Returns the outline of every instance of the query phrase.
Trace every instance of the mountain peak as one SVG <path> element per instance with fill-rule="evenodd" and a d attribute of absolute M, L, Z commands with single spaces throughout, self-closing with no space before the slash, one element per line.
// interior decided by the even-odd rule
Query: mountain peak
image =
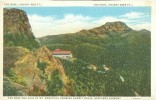
<path fill-rule="evenodd" d="M 120 21 L 115 21 L 117 22 L 108 22 L 103 25 L 105 26 L 123 26 L 128 27 L 125 23 Z"/>
<path fill-rule="evenodd" d="M 4 33 L 7 34 L 5 33 L 16 34 L 23 34 L 31 36 L 33 35 L 29 21 L 28 17 L 25 11 L 19 9 L 13 8 L 7 9 L 9 8 L 4 8 Z"/>
<path fill-rule="evenodd" d="M 139 32 L 146 33 L 150 33 L 150 31 L 145 29 L 142 29 L 138 31 L 141 31 Z"/>
<path fill-rule="evenodd" d="M 115 21 L 117 22 L 108 22 L 102 26 L 104 28 L 108 31 L 123 32 L 128 31 L 128 30 L 132 30 L 132 29 L 128 27 L 125 23 L 120 21 Z"/>
<path fill-rule="evenodd" d="M 103 25 L 102 26 L 91 29 L 90 31 L 99 35 L 100 33 L 100 35 L 105 34 L 109 33 L 107 32 L 112 32 L 125 33 L 132 30 L 132 29 L 128 27 L 125 23 L 120 21 L 115 21 L 117 22 L 108 22 Z"/>

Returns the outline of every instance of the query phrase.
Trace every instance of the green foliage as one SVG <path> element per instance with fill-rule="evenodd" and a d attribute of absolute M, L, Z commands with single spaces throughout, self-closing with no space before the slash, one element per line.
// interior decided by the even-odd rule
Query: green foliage
<path fill-rule="evenodd" d="M 47 81 L 47 83 L 48 95 L 52 96 L 56 96 L 63 95 L 63 91 L 64 87 L 63 81 L 62 81 L 58 70 L 54 70 L 51 75 L 51 77 L 50 81 Z"/>
<path fill-rule="evenodd" d="M 46 75 L 45 70 L 48 64 L 46 62 L 42 61 L 37 60 L 39 61 L 37 61 L 37 66 L 41 71 L 41 73 L 39 73 L 39 76 L 42 81 L 47 80 L 47 73 Z"/>
<path fill-rule="evenodd" d="M 126 33 L 108 32 L 102 36 L 103 35 L 94 35 L 94 33 L 85 34 L 81 33 L 53 36 L 45 37 L 40 39 L 41 43 L 46 45 L 53 50 L 55 49 L 57 43 L 57 48 L 65 48 L 71 50 L 75 58 L 81 59 L 84 62 L 77 61 L 73 63 L 69 61 L 62 60 L 60 59 L 63 64 L 66 74 L 75 81 L 72 83 L 73 91 L 74 89 L 73 95 L 96 95 L 125 96 L 130 96 L 135 94 L 132 90 L 136 91 L 139 95 L 144 96 L 150 96 L 150 85 L 151 73 L 150 69 L 151 53 L 151 43 L 150 32 L 146 31 L 133 31 L 133 30 Z M 89 64 L 95 64 L 100 68 L 97 70 L 101 71 L 104 64 L 112 67 L 113 71 L 106 74 L 100 74 L 96 72 L 90 70 L 85 67 L 89 66 L 82 63 L 86 62 Z M 125 79 L 124 85 L 119 79 L 119 75 L 122 75 Z"/>
<path fill-rule="evenodd" d="M 36 41 L 34 36 L 29 36 L 22 34 L 24 33 L 15 34 L 11 34 L 5 33 L 4 36 L 4 46 L 22 46 L 31 50 L 35 49 L 40 47 L 40 43 L 39 45 L 38 41 Z"/>
<path fill-rule="evenodd" d="M 22 77 L 17 76 L 16 73 L 11 69 L 13 68 L 6 68 L 4 71 L 5 75 L 11 79 L 12 79 L 12 81 L 22 85 L 26 85 L 26 82 L 24 78 Z"/>
<path fill-rule="evenodd" d="M 51 50 L 56 50 L 54 49 L 58 48 L 65 50 L 68 49 L 68 50 L 72 49 L 72 46 L 67 44 L 49 44 L 45 46 Z"/>
<path fill-rule="evenodd" d="M 22 95 L 20 91 L 18 91 L 20 90 L 13 87 L 11 87 L 11 85 L 5 82 L 4 81 L 3 88 L 3 95 L 6 96 L 21 96 Z"/>
<path fill-rule="evenodd" d="M 37 61 L 37 66 L 40 70 L 45 71 L 46 66 L 47 68 L 47 63 L 43 61 Z"/>
<path fill-rule="evenodd" d="M 17 76 L 12 80 L 17 83 L 25 86 L 27 84 L 24 78 L 22 77 Z"/>
<path fill-rule="evenodd" d="M 15 79 L 16 78 L 16 74 L 13 72 L 12 68 L 8 68 L 10 67 L 6 68 L 3 70 L 4 74 L 12 79 Z"/>
<path fill-rule="evenodd" d="M 105 74 L 101 74 L 96 71 L 93 70 L 88 67 L 91 66 L 87 63 L 81 60 L 77 59 L 76 59 L 72 62 L 67 60 L 61 59 L 59 59 L 62 63 L 64 67 L 65 72 L 70 80 L 74 80 L 70 83 L 70 87 L 72 91 L 68 94 L 75 96 L 84 96 L 89 95 L 96 96 L 105 95 L 105 89 L 104 85 L 105 83 L 103 77 L 104 79 L 103 75 Z"/>
<path fill-rule="evenodd" d="M 3 81 L 4 82 L 3 85 L 3 95 L 6 96 L 18 96 L 27 95 L 19 89 L 19 85 L 16 85 L 16 83 L 11 82 L 9 79 L 4 76 Z"/>

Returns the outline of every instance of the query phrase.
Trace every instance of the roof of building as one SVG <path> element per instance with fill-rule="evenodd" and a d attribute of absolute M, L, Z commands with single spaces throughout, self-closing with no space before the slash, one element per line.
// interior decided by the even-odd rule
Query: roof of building
<path fill-rule="evenodd" d="M 56 49 L 53 51 L 52 50 L 52 54 L 71 54 L 71 51 L 70 50 L 66 50 Z"/>

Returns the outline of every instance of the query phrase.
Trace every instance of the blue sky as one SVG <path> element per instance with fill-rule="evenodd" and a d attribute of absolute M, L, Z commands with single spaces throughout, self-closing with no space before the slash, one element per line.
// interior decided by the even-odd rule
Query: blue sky
<path fill-rule="evenodd" d="M 73 6 L 75 7 L 21 7 L 17 8 L 26 11 L 27 14 L 32 28 L 32 30 L 36 37 L 41 37 L 47 35 L 52 35 L 69 33 L 73 33 L 79 31 L 83 29 L 89 29 L 103 25 L 107 22 L 121 21 L 125 22 L 128 26 L 136 30 L 145 29 L 150 30 L 151 16 L 151 8 L 149 7 L 77 7 Z"/>
<path fill-rule="evenodd" d="M 151 8 L 149 7 L 23 7 L 18 9 L 21 9 L 27 12 L 27 14 L 36 14 L 44 16 L 56 16 L 60 18 L 61 18 L 66 14 L 72 13 L 73 14 L 88 16 L 97 17 L 101 17 L 105 15 L 110 16 L 118 16 L 124 14 L 128 12 L 141 12 L 150 14 L 151 12 Z"/>

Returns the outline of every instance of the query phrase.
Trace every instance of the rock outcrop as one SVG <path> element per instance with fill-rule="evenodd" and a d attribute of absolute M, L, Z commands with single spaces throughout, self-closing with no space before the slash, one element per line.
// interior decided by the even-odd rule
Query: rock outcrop
<path fill-rule="evenodd" d="M 29 49 L 34 49 L 39 47 L 40 45 L 40 44 L 34 36 L 34 34 L 32 32 L 27 15 L 25 11 L 13 8 L 7 9 L 9 8 L 4 8 L 4 28 L 3 32 L 4 38 L 4 46 L 22 46 Z"/>
<path fill-rule="evenodd" d="M 59 72 L 58 74 L 60 77 L 65 86 L 67 82 L 67 78 L 64 72 L 63 66 L 62 66 L 61 62 L 60 62 L 52 56 L 50 51 L 46 48 L 44 47 L 42 47 L 40 48 L 34 52 L 31 52 L 22 57 L 21 59 L 16 62 L 14 67 L 12 71 L 15 72 L 17 80 L 16 82 L 19 84 L 23 85 L 26 89 L 26 93 L 29 95 L 46 95 L 47 89 L 47 81 L 49 81 L 51 80 L 51 76 L 55 70 Z"/>
<path fill-rule="evenodd" d="M 31 25 L 30 27 L 29 21 L 27 15 L 25 11 L 13 8 L 10 9 L 4 8 L 4 34 L 8 33 L 13 34 L 24 34 L 28 36 L 32 36 L 33 35 L 31 29 Z"/>

